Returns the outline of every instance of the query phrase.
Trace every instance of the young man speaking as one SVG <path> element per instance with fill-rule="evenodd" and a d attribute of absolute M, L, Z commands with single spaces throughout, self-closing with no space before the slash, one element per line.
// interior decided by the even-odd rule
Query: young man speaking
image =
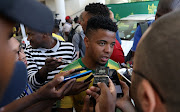
<path fill-rule="evenodd" d="M 112 21 L 110 18 L 101 16 L 96 16 L 89 19 L 89 20 L 87 24 L 86 31 L 86 36 L 84 40 L 86 48 L 85 56 L 75 61 L 71 64 L 64 68 L 63 71 L 65 71 L 78 68 L 86 67 L 87 68 L 85 71 L 81 71 L 84 72 L 90 70 L 92 70 L 94 74 L 96 68 L 99 66 L 103 66 L 108 67 L 111 69 L 115 69 L 115 70 L 119 69 L 118 64 L 110 59 L 111 54 L 112 54 L 115 43 L 115 39 L 117 28 L 117 27 Z M 73 109 L 70 109 L 74 106 L 77 112 L 80 112 L 84 103 L 83 100 L 86 95 L 85 91 L 84 91 L 80 93 L 81 94 L 65 97 L 65 98 L 61 100 L 60 105 L 61 111 L 64 110 L 65 110 L 67 111 L 67 107 L 69 111 Z M 88 75 L 81 78 L 77 79 L 77 81 L 83 81 L 93 74 L 92 73 Z M 92 86 L 93 82 L 93 79 L 92 81 L 89 87 Z M 62 108 L 66 108 L 66 109 L 62 109 Z"/>

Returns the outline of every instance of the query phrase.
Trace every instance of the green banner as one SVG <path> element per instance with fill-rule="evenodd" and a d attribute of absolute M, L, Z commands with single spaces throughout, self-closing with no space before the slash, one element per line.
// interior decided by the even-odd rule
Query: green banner
<path fill-rule="evenodd" d="M 130 3 L 116 4 L 109 4 L 107 5 L 109 8 L 114 14 L 115 19 L 118 20 L 129 15 L 138 14 L 155 14 L 157 10 L 157 8 L 159 1 L 148 1 L 144 2 L 134 2 Z"/>

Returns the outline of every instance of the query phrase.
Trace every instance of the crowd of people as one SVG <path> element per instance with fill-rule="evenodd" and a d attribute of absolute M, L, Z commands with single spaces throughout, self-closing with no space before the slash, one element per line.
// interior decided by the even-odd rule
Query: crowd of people
<path fill-rule="evenodd" d="M 179 94 L 180 90 L 178 78 L 178 71 L 180 66 L 179 61 L 180 54 L 177 50 L 180 45 L 179 30 L 180 8 L 180 0 L 160 0 L 157 9 L 156 16 L 154 21 L 147 22 L 148 28 L 144 33 L 140 32 L 142 27 L 138 26 L 134 37 L 134 43 L 132 48 L 133 54 L 133 68 L 131 80 L 131 84 L 127 85 L 124 78 L 118 73 L 118 80 L 120 83 L 123 94 L 121 97 L 117 96 L 117 86 L 113 82 L 109 77 L 108 85 L 99 81 L 95 87 L 93 84 L 94 78 L 87 80 L 93 76 L 98 67 L 105 67 L 116 71 L 121 69 L 121 64 L 125 62 L 125 58 L 122 48 L 117 26 L 113 21 L 113 14 L 106 5 L 99 3 L 91 3 L 85 6 L 84 10 L 79 17 L 74 17 L 74 24 L 72 24 L 72 20 L 70 16 L 65 17 L 66 22 L 59 29 L 59 23 L 55 22 L 52 12 L 45 6 L 35 0 L 28 0 L 24 1 L 20 0 L 0 0 L 0 63 L 0 112 L 73 112 L 74 110 L 77 112 L 114 112 L 118 110 L 125 112 L 180 112 L 179 104 L 180 100 Z M 26 31 L 30 45 L 24 46 L 13 34 L 12 30 L 14 26 L 21 23 L 27 26 Z M 76 73 L 83 73 L 91 70 L 93 72 L 80 78 L 73 78 L 67 81 L 63 81 L 66 76 Z M 24 10 L 17 8 L 22 6 L 23 3 Z M 76 70 L 83 68 L 83 70 L 76 72 Z M 33 10 L 35 13 L 28 13 Z"/>

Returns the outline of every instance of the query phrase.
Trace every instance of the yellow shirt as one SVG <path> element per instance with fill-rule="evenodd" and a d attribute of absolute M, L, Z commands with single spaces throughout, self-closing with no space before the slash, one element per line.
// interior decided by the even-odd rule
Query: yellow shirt
<path fill-rule="evenodd" d="M 62 36 L 58 35 L 54 33 L 52 33 L 52 36 L 56 38 L 61 41 L 65 41 Z"/>
<path fill-rule="evenodd" d="M 75 107 L 76 111 L 77 112 L 81 112 L 84 102 L 84 97 L 86 96 L 86 92 L 84 91 L 79 94 L 71 96 L 67 96 L 63 98 L 60 102 L 59 101 L 57 106 L 60 108 L 70 108 Z M 68 70 L 80 68 L 84 67 L 86 66 L 82 63 L 81 58 L 77 60 L 65 67 L 62 71 L 66 71 Z M 111 69 L 115 69 L 116 70 L 120 69 L 118 65 L 119 64 L 113 61 L 114 60 L 109 59 L 105 66 L 107 66 Z M 88 75 L 77 79 L 77 81 L 82 81 L 86 79 L 90 76 L 92 75 L 92 73 Z M 94 78 L 90 81 L 92 81 L 90 85 L 89 84 L 89 89 L 93 84 L 93 82 Z M 90 69 L 86 69 L 88 70 L 81 71 L 81 73 L 84 72 L 88 71 Z M 119 75 L 118 74 L 119 79 L 121 79 L 123 78 Z"/>

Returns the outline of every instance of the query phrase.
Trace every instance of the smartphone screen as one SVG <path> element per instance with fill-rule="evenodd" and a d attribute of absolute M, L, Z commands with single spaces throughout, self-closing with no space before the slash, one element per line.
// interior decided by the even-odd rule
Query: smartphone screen
<path fill-rule="evenodd" d="M 130 71 L 125 68 L 124 68 L 117 70 L 120 75 L 130 84 L 131 84 L 131 76 Z"/>
<path fill-rule="evenodd" d="M 123 96 L 123 93 L 120 83 L 117 73 L 117 71 L 113 69 L 110 69 L 109 73 L 109 77 L 112 81 L 115 86 L 117 94 L 117 97 Z"/>

